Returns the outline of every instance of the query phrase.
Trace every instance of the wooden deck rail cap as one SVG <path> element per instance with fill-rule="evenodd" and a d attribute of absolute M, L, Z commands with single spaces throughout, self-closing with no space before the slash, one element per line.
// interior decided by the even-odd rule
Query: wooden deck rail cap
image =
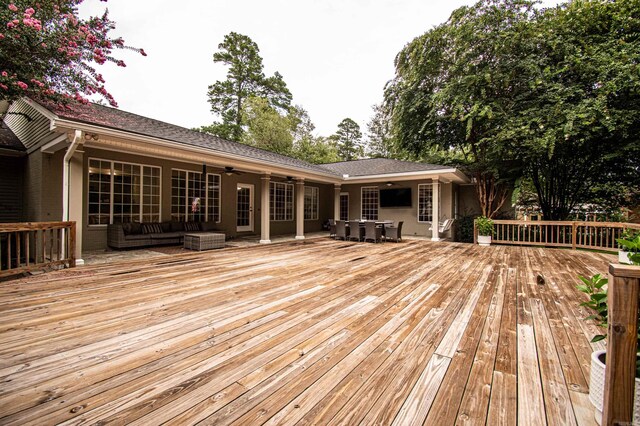
<path fill-rule="evenodd" d="M 636 278 L 640 279 L 640 266 L 629 265 L 623 264 L 613 264 L 612 262 L 609 266 L 609 272 L 612 276 L 621 277 L 632 278 Z"/>

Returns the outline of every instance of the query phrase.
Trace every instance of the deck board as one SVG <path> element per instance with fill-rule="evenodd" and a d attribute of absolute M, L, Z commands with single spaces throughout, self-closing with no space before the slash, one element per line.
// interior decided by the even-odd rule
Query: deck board
<path fill-rule="evenodd" d="M 587 395 L 591 336 L 599 331 L 593 323 L 581 320 L 587 313 L 579 304 L 583 295 L 576 291 L 577 275 L 605 271 L 613 256 L 568 250 L 502 246 L 482 247 L 464 244 L 410 240 L 400 243 L 368 244 L 321 239 L 238 248 L 83 267 L 3 283 L 0 287 L 0 424 L 228 424 L 514 424 L 594 424 Z M 544 275 L 545 284 L 537 283 L 538 274 Z"/>

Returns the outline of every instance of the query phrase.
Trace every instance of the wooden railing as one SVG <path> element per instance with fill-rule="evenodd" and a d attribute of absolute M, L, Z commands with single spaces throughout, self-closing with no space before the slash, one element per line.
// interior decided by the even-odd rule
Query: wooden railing
<path fill-rule="evenodd" d="M 553 247 L 560 247 L 593 249 L 609 251 L 617 251 L 616 239 L 620 238 L 625 229 L 640 230 L 640 224 L 608 222 L 553 221 L 494 220 L 494 234 L 491 242 L 497 244 L 526 245 Z M 477 232 L 474 228 L 475 241 L 477 241 Z"/>
<path fill-rule="evenodd" d="M 634 401 L 634 396 L 637 349 L 638 298 L 640 294 L 640 266 L 609 264 L 609 279 L 607 299 L 608 303 L 608 328 L 602 425 L 613 425 L 632 424 Z"/>
<path fill-rule="evenodd" d="M 0 223 L 0 278 L 21 273 L 59 266 L 68 267 L 75 267 L 76 222 L 35 222 L 33 223 Z"/>

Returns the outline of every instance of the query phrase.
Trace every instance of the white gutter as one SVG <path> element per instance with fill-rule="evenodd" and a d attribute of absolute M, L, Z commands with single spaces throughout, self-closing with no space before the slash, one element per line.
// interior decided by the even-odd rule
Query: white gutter
<path fill-rule="evenodd" d="M 69 193 L 70 169 L 70 161 L 82 139 L 83 132 L 80 130 L 75 130 L 74 137 L 64 156 L 63 163 L 63 206 L 62 221 L 69 221 L 69 202 L 70 198 Z M 66 257 L 65 246 L 63 243 L 62 248 L 62 258 Z M 65 230 L 63 230 L 63 239 L 65 238 L 64 234 Z M 81 261 L 81 259 L 77 259 Z"/>

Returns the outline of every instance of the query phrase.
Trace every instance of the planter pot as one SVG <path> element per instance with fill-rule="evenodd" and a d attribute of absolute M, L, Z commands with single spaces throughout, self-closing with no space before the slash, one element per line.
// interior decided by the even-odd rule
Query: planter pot
<path fill-rule="evenodd" d="M 490 246 L 492 238 L 491 236 L 486 236 L 478 235 L 477 240 L 479 245 L 482 246 Z"/>
<path fill-rule="evenodd" d="M 618 256 L 618 262 L 622 264 L 632 264 L 632 263 L 628 256 L 630 252 L 620 250 Z"/>
<path fill-rule="evenodd" d="M 598 425 L 601 425 L 603 410 L 604 387 L 605 379 L 605 368 L 604 359 L 607 351 L 594 351 L 591 357 L 591 368 L 589 390 L 589 398 L 595 409 L 594 417 Z M 633 425 L 640 425 L 640 379 L 635 378 L 635 395 L 634 402 Z"/>

